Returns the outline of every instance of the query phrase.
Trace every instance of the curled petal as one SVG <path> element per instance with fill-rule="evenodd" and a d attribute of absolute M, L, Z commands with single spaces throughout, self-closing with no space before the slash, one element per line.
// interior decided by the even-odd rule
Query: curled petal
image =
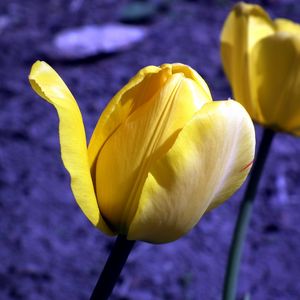
<path fill-rule="evenodd" d="M 170 65 L 171 64 L 167 64 L 160 66 L 163 68 L 168 67 L 172 69 L 172 74 L 175 74 L 180 73 L 184 74 L 185 78 L 190 79 L 196 84 L 197 88 L 195 86 L 194 90 L 198 89 L 197 90 L 197 96 L 202 99 L 207 99 L 207 101 L 212 101 L 210 91 L 206 83 L 202 77 L 193 69 L 189 67 L 186 65 L 178 63 L 177 63 Z"/>
<path fill-rule="evenodd" d="M 99 228 L 108 234 L 112 234 L 112 232 L 108 227 L 101 216 L 98 206 L 90 173 L 87 153 L 86 138 L 81 114 L 76 102 L 71 93 L 63 81 L 55 71 L 45 62 L 37 61 L 32 67 L 29 77 L 30 83 L 33 89 L 44 99 L 50 103 L 56 108 L 59 118 L 59 134 L 61 149 L 61 154 L 63 162 L 71 177 L 71 187 L 75 198 L 78 204 L 91 223 Z"/>
<path fill-rule="evenodd" d="M 243 107 L 235 101 L 208 102 L 204 105 L 178 135 L 173 145 L 167 153 L 152 165 L 146 179 L 136 213 L 129 229 L 128 238 L 133 240 L 138 239 L 156 243 L 168 242 L 178 238 L 190 230 L 207 210 L 217 206 L 233 194 L 246 178 L 253 160 L 255 140 L 253 124 L 249 116 Z"/>
<path fill-rule="evenodd" d="M 252 92 L 253 100 L 260 102 L 263 119 L 259 120 L 263 124 L 280 130 L 289 132 L 299 136 L 300 134 L 300 71 L 300 40 L 299 36 L 283 32 L 279 32 L 260 41 L 253 50 L 251 57 L 250 79 L 252 84 Z"/>

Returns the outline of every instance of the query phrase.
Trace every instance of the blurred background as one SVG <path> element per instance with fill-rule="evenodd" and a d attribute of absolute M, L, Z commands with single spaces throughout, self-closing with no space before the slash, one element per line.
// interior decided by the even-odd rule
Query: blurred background
<path fill-rule="evenodd" d="M 73 93 L 81 109 L 89 138 L 103 108 L 113 95 L 142 67 L 150 64 L 159 65 L 166 62 L 182 62 L 195 68 L 207 82 L 215 99 L 226 99 L 232 96 L 229 85 L 222 70 L 219 52 L 219 38 L 222 25 L 234 2 L 226 0 L 203 1 L 165 0 L 140 1 L 94 0 L 25 0 L 1 0 L 0 6 L 0 299 L 58 299 L 88 299 L 114 242 L 92 226 L 81 212 L 71 193 L 68 175 L 61 162 L 58 135 L 58 119 L 54 108 L 37 97 L 31 89 L 27 79 L 32 63 L 39 59 L 45 60 L 57 70 Z M 300 300 L 300 184 L 300 139 L 286 134 L 277 134 L 265 169 L 256 202 L 243 258 L 239 283 L 238 300 L 249 294 L 256 300 Z M 111 299 L 120 300 L 181 300 L 220 300 L 229 245 L 244 187 L 222 206 L 203 217 L 198 225 L 186 236 L 175 242 L 163 245 L 155 245 L 138 242 L 129 259 Z M 271 0 L 260 2 L 272 17 L 285 17 L 300 23 L 300 6 L 297 0 Z M 261 135 L 261 126 L 256 126 L 258 143 Z"/>

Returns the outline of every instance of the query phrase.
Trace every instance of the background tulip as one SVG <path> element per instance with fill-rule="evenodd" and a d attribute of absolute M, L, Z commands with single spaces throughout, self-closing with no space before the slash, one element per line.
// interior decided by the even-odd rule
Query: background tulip
<path fill-rule="evenodd" d="M 103 112 L 94 131 L 88 149 L 81 114 L 74 98 L 58 74 L 47 63 L 38 61 L 33 65 L 29 78 L 33 89 L 43 98 L 55 106 L 59 116 L 60 124 L 59 129 L 62 159 L 71 177 L 71 186 L 77 202 L 90 221 L 107 234 L 122 233 L 129 239 L 136 239 L 159 243 L 175 240 L 191 229 L 205 212 L 217 206 L 229 197 L 244 181 L 249 171 L 254 155 L 254 130 L 250 117 L 241 105 L 232 100 L 215 102 L 211 100 L 210 92 L 205 82 L 193 69 L 181 64 L 167 64 L 160 67 L 149 66 L 138 72 L 113 98 Z"/>
<path fill-rule="evenodd" d="M 236 300 L 239 272 L 243 248 L 253 209 L 253 205 L 264 166 L 276 131 L 284 131 L 300 136 L 300 37 L 300 26 L 286 19 L 278 19 L 273 22 L 265 11 L 259 6 L 240 2 L 234 7 L 225 22 L 221 36 L 221 54 L 225 72 L 231 84 L 234 96 L 247 110 L 253 119 L 265 127 L 261 140 L 256 160 L 242 200 L 231 243 L 226 272 L 224 280 L 223 300 Z"/>
<path fill-rule="evenodd" d="M 234 96 L 247 110 L 252 118 L 259 123 L 275 130 L 284 131 L 300 136 L 300 130 L 300 26 L 286 19 L 277 19 L 273 22 L 265 11 L 259 6 L 240 2 L 234 7 L 225 22 L 221 36 L 221 53 L 224 69 L 232 87 Z"/>

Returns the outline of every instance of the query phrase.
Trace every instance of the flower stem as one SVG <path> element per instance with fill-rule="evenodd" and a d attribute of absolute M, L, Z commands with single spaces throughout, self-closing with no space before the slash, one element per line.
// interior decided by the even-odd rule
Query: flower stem
<path fill-rule="evenodd" d="M 134 245 L 135 241 L 131 241 L 127 240 L 125 236 L 119 235 L 117 238 L 113 248 L 101 274 L 91 296 L 89 300 L 106 300 L 110 296 L 115 285 L 130 253 Z"/>
<path fill-rule="evenodd" d="M 237 282 L 243 247 L 246 237 L 247 230 L 249 226 L 253 205 L 258 186 L 265 162 L 268 155 L 275 132 L 269 128 L 265 128 L 263 133 L 256 160 L 253 166 L 243 200 L 241 204 L 238 217 L 236 223 L 229 253 L 223 291 L 223 300 L 234 300 L 235 298 L 237 287 Z"/>

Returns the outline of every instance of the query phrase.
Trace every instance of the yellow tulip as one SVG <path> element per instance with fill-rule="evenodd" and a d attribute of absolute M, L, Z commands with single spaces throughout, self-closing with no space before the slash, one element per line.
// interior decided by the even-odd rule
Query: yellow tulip
<path fill-rule="evenodd" d="M 141 240 L 157 243 L 173 241 L 190 230 L 205 212 L 217 206 L 228 198 L 244 182 L 253 161 L 255 137 L 252 121 L 243 107 L 235 101 L 212 101 L 209 89 L 203 79 L 190 67 L 180 64 L 165 64 L 160 67 L 148 66 L 139 71 L 111 100 L 100 117 L 87 148 L 84 128 L 80 111 L 73 96 L 57 73 L 45 62 L 37 61 L 32 67 L 29 79 L 34 90 L 56 108 L 60 120 L 59 131 L 62 159 L 71 177 L 71 185 L 74 196 L 78 204 L 91 223 L 107 234 L 124 234 L 131 240 Z"/>
<path fill-rule="evenodd" d="M 279 19 L 271 20 L 267 13 L 259 6 L 241 2 L 235 5 L 226 20 L 221 35 L 221 55 L 224 69 L 232 88 L 235 99 L 243 105 L 249 113 L 252 119 L 266 127 L 300 136 L 300 25 L 285 19 Z"/>

